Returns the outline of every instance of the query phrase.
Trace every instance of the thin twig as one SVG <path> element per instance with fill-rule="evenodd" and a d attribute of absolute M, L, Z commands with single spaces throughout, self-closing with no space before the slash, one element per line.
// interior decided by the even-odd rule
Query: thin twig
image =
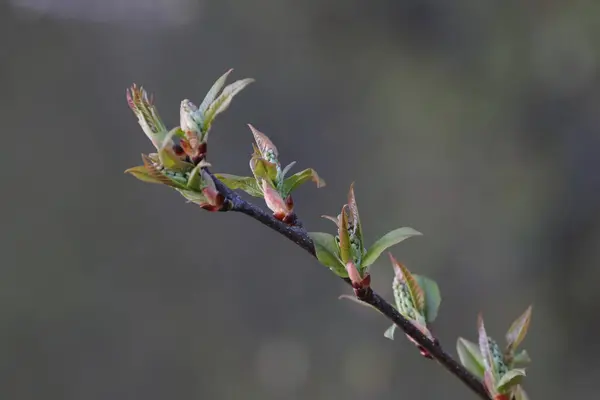
<path fill-rule="evenodd" d="M 452 374 L 454 375 L 481 398 L 487 400 L 491 399 L 481 381 L 460 364 L 437 343 L 432 341 L 427 337 L 389 303 L 370 288 L 358 292 L 357 295 L 360 300 L 374 307 L 400 328 Z M 291 226 L 278 220 L 271 215 L 255 205 L 245 200 L 225 185 L 207 170 L 209 174 L 214 180 L 217 190 L 226 198 L 227 205 L 223 211 L 236 211 L 247 215 L 288 238 L 316 258 L 314 244 L 307 231 L 300 226 Z M 347 283 L 351 283 L 349 279 L 343 279 Z"/>

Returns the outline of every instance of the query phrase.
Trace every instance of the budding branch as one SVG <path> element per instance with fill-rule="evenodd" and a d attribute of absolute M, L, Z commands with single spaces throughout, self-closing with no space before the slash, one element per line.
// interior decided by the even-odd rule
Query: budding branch
<path fill-rule="evenodd" d="M 355 292 L 359 300 L 375 308 L 401 329 L 432 356 L 440 364 L 461 381 L 482 399 L 490 400 L 491 398 L 481 381 L 472 374 L 441 347 L 439 343 L 430 340 L 407 319 L 401 314 L 388 302 L 370 288 Z M 298 219 L 294 220 L 294 225 L 287 224 L 277 219 L 257 206 L 245 200 L 215 177 L 211 172 L 206 169 L 207 173 L 211 176 L 219 193 L 225 197 L 225 203 L 221 211 L 233 211 L 243 213 L 288 238 L 316 258 L 314 243 Z M 349 278 L 342 278 L 346 283 L 351 284 Z"/>

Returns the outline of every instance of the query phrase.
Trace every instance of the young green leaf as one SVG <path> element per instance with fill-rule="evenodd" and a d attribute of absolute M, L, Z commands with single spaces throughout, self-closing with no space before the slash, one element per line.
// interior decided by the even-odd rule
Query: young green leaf
<path fill-rule="evenodd" d="M 506 393 L 513 387 L 521 382 L 526 375 L 525 369 L 513 369 L 508 371 L 501 377 L 497 383 L 496 388 L 498 392 L 502 393 Z"/>
<path fill-rule="evenodd" d="M 457 351 L 461 362 L 463 366 L 473 374 L 480 379 L 483 379 L 485 370 L 480 350 L 476 344 L 465 339 L 461 337 L 457 341 Z"/>
<path fill-rule="evenodd" d="M 229 75 L 234 69 L 230 69 L 225 72 L 222 76 L 217 79 L 212 86 L 205 96 L 202 102 L 198 108 L 202 114 L 205 114 L 206 110 L 215 99 L 220 91 L 224 85 Z"/>
<path fill-rule="evenodd" d="M 208 201 L 206 197 L 203 193 L 185 189 L 175 189 L 185 198 L 190 202 L 200 205 L 206 204 Z"/>
<path fill-rule="evenodd" d="M 124 171 L 125 173 L 129 173 L 131 174 L 138 179 L 145 182 L 159 184 L 163 184 L 163 182 L 162 182 L 153 176 L 149 174 L 149 173 L 145 166 L 141 165 L 143 166 L 138 166 L 130 168 Z"/>
<path fill-rule="evenodd" d="M 269 162 L 256 154 L 250 159 L 250 167 L 257 181 L 266 180 L 274 186 L 277 186 L 277 164 Z"/>
<path fill-rule="evenodd" d="M 437 283 L 433 280 L 427 277 L 421 275 L 413 274 L 414 278 L 424 293 L 425 304 L 424 311 L 424 315 L 427 322 L 431 323 L 436 319 L 438 311 L 441 301 L 441 296 L 439 288 Z"/>
<path fill-rule="evenodd" d="M 215 117 L 226 110 L 229 106 L 234 96 L 236 95 L 248 85 L 254 81 L 254 79 L 248 78 L 247 79 L 239 80 L 225 87 L 219 96 L 208 106 L 204 115 L 204 120 L 202 132 L 208 132 Z"/>
<path fill-rule="evenodd" d="M 262 190 L 259 187 L 254 177 L 244 177 L 228 174 L 216 173 L 215 177 L 221 181 L 229 188 L 233 190 L 238 189 L 242 190 L 252 196 L 262 198 L 263 196 Z"/>
<path fill-rule="evenodd" d="M 299 186 L 309 180 L 311 180 L 316 183 L 317 188 L 325 187 L 326 184 L 324 180 L 320 178 L 315 170 L 309 168 L 295 174 L 291 176 L 284 180 L 282 192 L 285 197 L 289 194 Z"/>
<path fill-rule="evenodd" d="M 528 329 L 530 323 L 532 310 L 532 306 L 529 306 L 524 313 L 513 322 L 506 334 L 506 339 L 508 346 L 509 351 L 516 349 L 526 336 Z"/>
<path fill-rule="evenodd" d="M 308 233 L 314 243 L 316 254 L 318 259 L 321 263 L 329 268 L 340 277 L 347 277 L 347 272 L 344 265 L 338 255 L 338 249 L 335 238 L 333 235 L 321 232 L 310 232 Z"/>
<path fill-rule="evenodd" d="M 296 161 L 294 161 L 290 163 L 282 170 L 281 175 L 281 179 L 285 178 L 286 175 L 289 171 L 296 163 Z"/>
<path fill-rule="evenodd" d="M 348 226 L 347 205 L 344 205 L 341 212 L 339 216 L 338 229 L 340 256 L 341 259 L 344 264 L 351 260 L 350 243 L 350 239 L 348 230 Z"/>
<path fill-rule="evenodd" d="M 159 159 L 161 163 L 167 170 L 181 172 L 187 172 L 194 168 L 194 165 L 183 160 L 176 155 L 174 153 L 171 148 L 161 148 L 158 152 Z"/>
<path fill-rule="evenodd" d="M 200 192 L 202 189 L 203 185 L 203 181 L 202 177 L 200 173 L 201 164 L 199 164 L 190 172 L 187 184 L 188 189 L 189 189 L 193 191 Z"/>
<path fill-rule="evenodd" d="M 421 233 L 410 227 L 402 227 L 404 228 L 399 228 L 388 233 L 375 242 L 368 250 L 363 259 L 361 265 L 364 268 L 374 263 L 379 257 L 383 251 L 392 246 L 399 243 L 408 238 L 413 236 L 422 235 Z"/>
<path fill-rule="evenodd" d="M 144 132 L 151 141 L 155 148 L 159 149 L 168 132 L 157 111 L 152 98 L 143 88 L 133 84 L 131 88 L 126 93 L 127 101 L 130 108 L 138 119 L 138 122 Z"/>
<path fill-rule="evenodd" d="M 513 356 L 511 366 L 514 365 L 523 365 L 531 363 L 531 359 L 528 353 L 524 348 L 523 350 Z"/>
<path fill-rule="evenodd" d="M 384 333 L 384 337 L 385 337 L 391 340 L 394 340 L 394 336 L 397 326 L 398 325 L 392 324 Z"/>

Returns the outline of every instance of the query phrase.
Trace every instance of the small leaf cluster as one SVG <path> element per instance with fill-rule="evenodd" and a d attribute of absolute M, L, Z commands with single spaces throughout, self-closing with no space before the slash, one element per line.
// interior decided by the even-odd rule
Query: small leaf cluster
<path fill-rule="evenodd" d="M 233 70 L 229 70 L 215 82 L 198 107 L 186 99 L 181 102 L 180 113 L 180 125 L 168 131 L 159 115 L 152 97 L 143 88 L 134 84 L 127 92 L 127 100 L 142 129 L 156 149 L 156 153 L 142 154 L 143 164 L 124 171 L 145 182 L 161 184 L 174 188 L 190 201 L 209 211 L 217 211 L 224 207 L 224 198 L 217 190 L 213 180 L 204 168 L 210 165 L 205 161 L 207 146 L 207 137 L 215 117 L 228 108 L 234 96 L 254 80 L 252 79 L 242 79 L 224 87 L 227 77 Z"/>
<path fill-rule="evenodd" d="M 421 233 L 409 227 L 398 228 L 386 234 L 376 241 L 367 249 L 365 243 L 354 190 L 354 185 L 351 185 L 348 195 L 348 202 L 342 206 L 341 213 L 337 217 L 323 216 L 335 223 L 337 230 L 337 235 L 321 232 L 310 232 L 309 234 L 315 245 L 316 254 L 319 261 L 330 269 L 337 275 L 344 278 L 350 278 L 354 285 L 358 287 L 367 287 L 369 283 L 369 268 L 387 248 L 399 243 L 410 237 L 420 235 Z"/>
<path fill-rule="evenodd" d="M 250 168 L 254 177 L 241 176 L 219 173 L 214 175 L 231 189 L 239 189 L 254 197 L 263 198 L 276 219 L 292 224 L 294 220 L 292 192 L 303 183 L 312 180 L 318 188 L 325 187 L 325 181 L 321 179 L 315 170 L 309 168 L 288 177 L 285 176 L 297 162 L 293 161 L 283 169 L 279 160 L 279 153 L 276 147 L 268 137 L 253 126 L 249 124 L 250 129 L 254 137 L 253 152 L 250 161 Z"/>
<path fill-rule="evenodd" d="M 463 338 L 459 338 L 457 342 L 457 350 L 462 364 L 472 373 L 483 381 L 488 392 L 493 399 L 504 400 L 527 400 L 528 397 L 521 385 L 523 379 L 526 375 L 524 366 L 532 362 L 526 350 L 517 350 L 527 333 L 530 324 L 532 309 L 531 305 L 527 310 L 512 323 L 505 336 L 507 344 L 502 351 L 496 341 L 487 335 L 482 316 L 478 316 L 478 345 Z"/>

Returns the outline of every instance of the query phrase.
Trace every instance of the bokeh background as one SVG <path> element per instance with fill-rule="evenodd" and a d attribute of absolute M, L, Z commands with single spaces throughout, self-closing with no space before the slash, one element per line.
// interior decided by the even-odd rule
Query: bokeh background
<path fill-rule="evenodd" d="M 425 359 L 402 337 L 392 342 L 382 336 L 389 322 L 368 309 L 337 298 L 349 288 L 293 244 L 242 215 L 204 213 L 167 188 L 141 183 L 122 171 L 141 162 L 138 154 L 152 150 L 125 101 L 125 89 L 135 81 L 154 93 L 163 118 L 170 127 L 178 124 L 179 103 L 184 97 L 199 102 L 214 80 L 232 66 L 232 80 L 250 76 L 256 79 L 216 121 L 210 137 L 210 159 L 217 171 L 247 174 L 252 137 L 245 124 L 252 123 L 275 141 L 285 162 L 298 161 L 297 168 L 314 167 L 329 183 L 323 190 L 307 184 L 295 196 L 297 210 L 310 230 L 331 230 L 333 226 L 318 216 L 338 213 L 354 180 L 367 238 L 371 241 L 394 227 L 411 226 L 425 233 L 394 248 L 393 253 L 413 270 L 438 280 L 444 297 L 435 329 L 443 345 L 453 353 L 457 336 L 476 339 L 476 313 L 483 312 L 489 333 L 501 342 L 507 327 L 531 303 L 534 307 L 532 326 L 525 344 L 533 360 L 525 386 L 533 400 L 596 397 L 599 377 L 600 149 L 600 3 L 593 0 L 381 0 L 375 1 L 209 0 L 5 0 L 0 3 L 0 120 L 2 124 L 2 212 L 0 283 L 0 397 L 13 400 L 176 399 L 466 399 L 475 397 L 446 371 Z M 384 258 L 373 267 L 374 287 L 391 300 L 392 269 Z"/>

